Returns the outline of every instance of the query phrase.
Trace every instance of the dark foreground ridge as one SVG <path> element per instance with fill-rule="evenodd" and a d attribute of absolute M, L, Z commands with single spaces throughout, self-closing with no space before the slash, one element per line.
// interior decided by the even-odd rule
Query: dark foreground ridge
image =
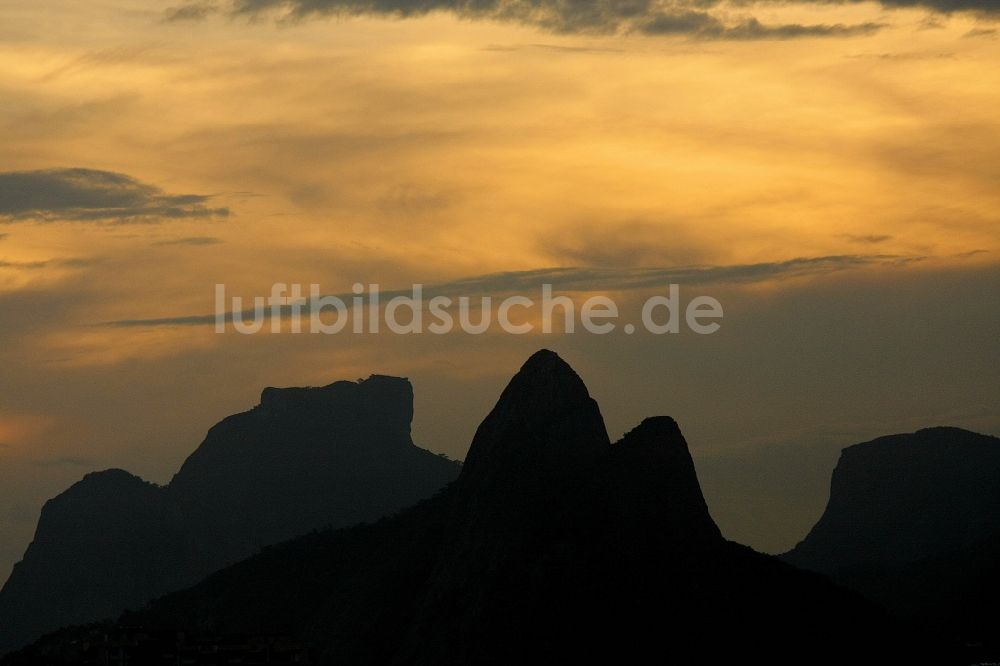
<path fill-rule="evenodd" d="M 514 378 L 476 433 L 461 477 L 435 497 L 375 524 L 312 534 L 281 544 L 215 574 L 193 588 L 163 597 L 142 612 L 126 614 L 117 626 L 68 631 L 7 660 L 9 664 L 29 663 L 43 653 L 67 663 L 83 663 L 80 648 L 92 635 L 95 655 L 111 643 L 99 637 L 139 631 L 167 638 L 157 653 L 176 660 L 180 642 L 220 636 L 279 636 L 304 649 L 298 657 L 324 664 L 373 665 L 469 665 L 624 663 L 720 664 L 949 663 L 870 603 L 825 579 L 723 539 L 708 512 L 683 435 L 672 418 L 651 418 L 611 445 L 599 410 L 576 373 L 551 351 L 534 355 Z"/>
<path fill-rule="evenodd" d="M 227 418 L 212 428 L 167 487 L 159 487 L 119 469 L 92 473 L 44 506 L 33 542 L 0 592 L 0 652 L 20 646 L 62 626 L 110 618 L 168 592 L 190 586 L 217 569 L 256 553 L 261 547 L 327 527 L 340 527 L 374 520 L 429 496 L 456 477 L 461 466 L 415 446 L 410 437 L 413 397 L 410 382 L 400 378 L 375 376 L 360 382 L 337 382 L 321 388 L 264 389 L 258 407 Z"/>

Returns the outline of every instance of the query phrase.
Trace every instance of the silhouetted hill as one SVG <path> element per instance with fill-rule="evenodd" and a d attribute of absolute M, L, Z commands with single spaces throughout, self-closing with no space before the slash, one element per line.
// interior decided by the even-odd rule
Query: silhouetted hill
<path fill-rule="evenodd" d="M 338 382 L 322 388 L 264 389 L 259 406 L 216 424 L 167 487 L 158 487 L 119 469 L 91 474 L 44 506 L 34 540 L 0 592 L 0 654 L 61 626 L 112 617 L 170 591 L 191 585 L 213 571 L 256 552 L 260 547 L 329 526 L 339 527 L 377 519 L 427 497 L 456 477 L 461 466 L 415 446 L 410 437 L 413 390 L 406 379 L 376 376 L 360 382 Z"/>
<path fill-rule="evenodd" d="M 771 664 L 896 663 L 946 663 L 919 645 L 872 604 L 825 579 L 723 539 L 707 511 L 687 445 L 675 421 L 665 417 L 648 419 L 612 446 L 598 408 L 575 372 L 552 352 L 541 351 L 526 362 L 477 431 L 460 478 L 436 496 L 379 523 L 308 535 L 274 547 L 213 575 L 195 587 L 161 598 L 147 610 L 122 617 L 122 624 L 193 636 L 283 634 L 312 646 L 321 663 L 357 665 L 411 665 L 631 663 L 719 664 L 758 661 Z M 7 661 L 26 664 L 41 653 L 57 654 L 65 639 L 55 638 Z"/>
<path fill-rule="evenodd" d="M 822 517 L 806 538 L 783 558 L 807 569 L 831 573 L 856 566 L 900 566 L 970 547 L 1000 530 L 1000 439 L 955 428 L 938 427 L 921 430 L 915 433 L 883 437 L 845 449 L 834 472 L 829 503 Z"/>
<path fill-rule="evenodd" d="M 805 540 L 781 558 L 803 568 L 823 572 L 893 611 L 897 616 L 917 622 L 931 630 L 966 643 L 986 643 L 994 660 L 1000 652 L 1000 617 L 995 600 L 1000 597 L 1000 439 L 956 428 L 938 427 L 907 434 L 884 437 L 845 449 L 833 474 L 829 507 Z"/>

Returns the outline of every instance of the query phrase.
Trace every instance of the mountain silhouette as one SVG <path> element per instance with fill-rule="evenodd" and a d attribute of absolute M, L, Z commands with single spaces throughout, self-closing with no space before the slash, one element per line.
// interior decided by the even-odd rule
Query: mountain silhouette
<path fill-rule="evenodd" d="M 892 435 L 846 448 L 834 470 L 828 507 L 808 536 L 784 557 L 787 561 L 815 570 L 830 573 L 860 565 L 903 565 L 971 546 L 1000 530 L 1000 439 L 956 428 L 936 427 L 909 434 Z"/>
<path fill-rule="evenodd" d="M 461 465 L 416 447 L 410 437 L 413 391 L 406 379 L 376 375 L 359 382 L 337 382 L 321 388 L 265 388 L 258 406 L 217 423 L 167 486 L 155 486 L 119 469 L 92 473 L 44 506 L 32 543 L 0 592 L 0 654 L 58 627 L 112 617 L 168 592 L 190 586 L 217 569 L 251 555 L 264 546 L 327 527 L 340 527 L 377 519 L 429 496 L 456 477 Z"/>
<path fill-rule="evenodd" d="M 832 663 L 945 663 L 920 660 L 934 654 L 870 602 L 826 579 L 724 539 L 709 514 L 686 442 L 677 424 L 667 416 L 648 419 L 612 445 L 598 407 L 575 372 L 554 353 L 542 350 L 526 361 L 477 431 L 459 479 L 433 497 L 377 523 L 315 533 L 280 544 L 214 574 L 192 588 L 160 598 L 143 611 L 126 614 L 118 624 L 173 636 L 285 635 L 310 646 L 316 661 L 323 664 L 388 665 L 636 663 L 717 664 L 756 659 L 771 664 Z M 71 654 L 62 634 L 9 659 L 8 664 L 30 663 L 37 654 Z"/>
<path fill-rule="evenodd" d="M 994 652 L 1000 649 L 1000 614 L 994 601 L 1000 596 L 1000 439 L 956 428 L 939 427 L 885 437 L 844 449 L 833 475 L 829 502 L 824 514 L 805 539 L 781 558 L 803 568 L 822 572 L 887 607 L 901 617 L 918 622 L 939 633 L 969 643 L 987 643 Z"/>

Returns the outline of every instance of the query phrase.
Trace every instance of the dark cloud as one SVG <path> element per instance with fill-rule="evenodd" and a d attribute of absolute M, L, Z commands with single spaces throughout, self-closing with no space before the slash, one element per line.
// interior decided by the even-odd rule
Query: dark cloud
<path fill-rule="evenodd" d="M 921 260 L 923 257 L 904 257 L 889 255 L 841 255 L 836 256 L 797 258 L 781 262 L 712 266 L 620 268 L 559 267 L 489 274 L 427 286 L 423 289 L 425 300 L 438 295 L 475 297 L 516 293 L 537 294 L 543 284 L 551 285 L 556 292 L 628 291 L 663 287 L 673 284 L 690 286 L 748 284 L 778 279 L 827 274 L 847 269 L 884 265 L 899 265 Z M 152 319 L 137 319 L 106 322 L 107 326 L 122 328 L 160 326 L 195 326 L 216 324 L 215 314 L 204 314 Z M 381 291 L 383 302 L 394 297 L 412 295 L 409 289 Z M 350 302 L 355 293 L 335 294 L 345 302 Z M 252 309 L 240 313 L 245 320 L 253 314 Z M 233 313 L 228 313 L 226 320 L 232 321 Z M 308 314 L 310 308 L 306 306 L 301 311 Z"/>
<path fill-rule="evenodd" d="M 701 39 L 756 40 L 835 36 L 853 36 L 873 33 L 886 26 L 880 23 L 866 23 L 853 25 L 835 24 L 815 24 L 811 25 L 791 24 L 767 25 L 752 17 L 732 25 L 728 25 L 716 17 L 704 12 L 690 11 L 673 13 L 658 13 L 636 26 L 638 31 L 648 34 L 672 35 L 676 34 L 692 36 Z"/>
<path fill-rule="evenodd" d="M 203 246 L 220 244 L 224 242 L 220 239 L 215 237 L 201 236 L 195 237 L 188 237 L 158 241 L 152 244 L 159 246 Z"/>
<path fill-rule="evenodd" d="M 763 24 L 755 18 L 745 18 L 734 23 L 726 22 L 704 10 L 720 4 L 719 0 L 234 0 L 233 12 L 238 15 L 254 15 L 269 11 L 277 11 L 292 19 L 301 19 L 324 15 L 341 16 L 377 15 L 394 18 L 420 17 L 436 11 L 451 12 L 463 18 L 520 22 L 558 33 L 580 33 L 611 34 L 636 32 L 655 35 L 683 35 L 704 39 L 749 40 L 862 35 L 877 31 L 883 24 L 839 25 Z"/>
<path fill-rule="evenodd" d="M 467 18 L 507 20 L 536 24 L 558 32 L 614 32 L 630 20 L 647 15 L 656 4 L 651 0 L 234 0 L 233 7 L 236 14 L 254 14 L 273 9 L 285 10 L 290 16 L 301 18 L 323 14 L 356 15 L 376 14 L 399 18 L 420 17 L 436 11 L 449 11 Z"/>
<path fill-rule="evenodd" d="M 880 0 L 882 5 L 889 8 L 924 8 L 943 13 L 950 13 L 960 11 L 965 11 L 985 13 L 995 13 L 1000 12 L 1000 1 L 996 0 Z M 848 0 L 854 2 L 859 2 L 864 0 Z"/>
<path fill-rule="evenodd" d="M 159 188 L 120 173 L 80 168 L 66 168 L 43 170 L 0 173 L 0 222 L 39 221 L 58 221 L 138 223 L 149 223 L 172 219 L 222 217 L 229 215 L 228 209 L 209 207 L 210 196 L 190 194 L 166 194 Z"/>

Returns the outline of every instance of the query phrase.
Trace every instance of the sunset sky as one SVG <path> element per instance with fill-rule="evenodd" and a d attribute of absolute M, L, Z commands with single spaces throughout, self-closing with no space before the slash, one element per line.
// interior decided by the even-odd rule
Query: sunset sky
<path fill-rule="evenodd" d="M 415 441 L 462 459 L 476 426 L 522 361 L 540 346 L 554 349 L 578 370 L 601 405 L 612 439 L 654 413 L 677 417 L 692 448 L 713 514 L 728 536 L 768 551 L 783 551 L 801 538 L 822 510 L 838 448 L 879 435 L 944 424 L 1000 435 L 1000 5 L 996 0 L 889 0 L 873 2 L 719 2 L 699 0 L 244 0 L 176 5 L 148 0 L 5 0 L 0 12 L 0 579 L 28 546 L 42 503 L 91 470 L 119 467 L 164 484 L 214 422 L 253 406 L 266 385 L 313 385 L 383 373 L 410 377 L 416 390 Z M 395 289 L 417 284 L 474 286 L 468 296 L 522 294 L 551 274 L 561 276 L 564 294 L 614 296 L 626 310 L 677 281 L 685 297 L 709 293 L 726 307 L 721 331 L 713 335 L 418 335 L 221 335 L 197 317 L 213 313 L 215 284 L 238 296 L 266 295 L 274 282 L 319 283 L 330 293 L 345 293 L 358 281 Z"/>

